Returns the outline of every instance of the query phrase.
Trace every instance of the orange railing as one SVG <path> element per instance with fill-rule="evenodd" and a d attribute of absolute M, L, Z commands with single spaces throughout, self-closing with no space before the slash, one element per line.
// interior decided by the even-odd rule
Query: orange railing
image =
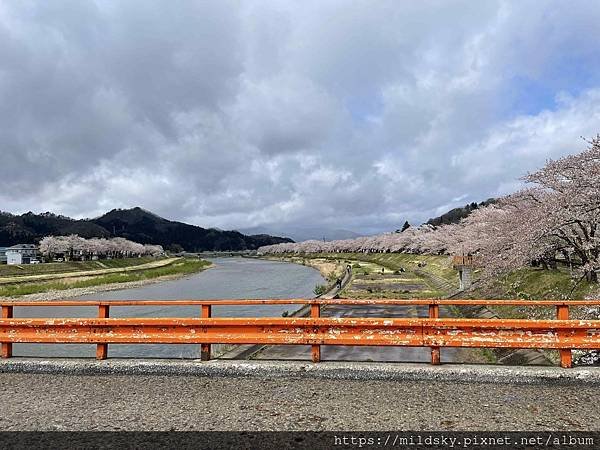
<path fill-rule="evenodd" d="M 402 346 L 430 347 L 432 364 L 440 364 L 440 347 L 509 348 L 535 348 L 560 350 L 561 367 L 571 367 L 571 349 L 600 349 L 600 320 L 569 320 L 569 307 L 600 306 L 600 300 L 570 301 L 540 300 L 438 300 L 434 299 L 402 300 L 304 299 L 262 300 L 248 299 L 243 300 L 101 301 L 19 302 L 0 301 L 2 316 L 0 323 L 1 357 L 12 357 L 12 343 L 91 343 L 97 345 L 96 357 L 101 360 L 108 357 L 108 345 L 114 343 L 201 344 L 201 360 L 210 360 L 211 344 L 281 344 L 312 345 L 312 361 L 320 361 L 320 345 Z M 439 307 L 444 305 L 506 305 L 556 308 L 556 320 L 439 318 Z M 321 309 L 328 305 L 420 305 L 428 307 L 428 318 L 357 318 L 321 317 Z M 275 304 L 310 305 L 310 317 L 211 318 L 211 306 L 268 305 Z M 123 306 L 199 306 L 200 318 L 109 318 L 110 308 Z M 13 318 L 14 306 L 23 307 L 52 307 L 85 306 L 98 308 L 98 317 L 68 318 Z"/>

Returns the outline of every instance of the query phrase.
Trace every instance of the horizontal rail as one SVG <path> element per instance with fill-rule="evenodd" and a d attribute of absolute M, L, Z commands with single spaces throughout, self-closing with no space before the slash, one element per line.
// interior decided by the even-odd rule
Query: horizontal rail
<path fill-rule="evenodd" d="M 497 306 L 501 305 L 510 306 L 528 306 L 532 307 L 547 306 L 570 306 L 574 307 L 587 306 L 600 306 L 600 299 L 588 300 L 506 300 L 500 299 L 488 300 L 466 299 L 221 299 L 211 300 L 106 300 L 102 301 L 90 300 L 46 301 L 16 301 L 0 300 L 0 306 L 37 307 L 43 306 L 58 307 L 68 306 L 93 307 L 102 305 L 107 306 L 199 306 L 203 305 L 222 306 L 247 305 L 285 305 L 289 304 L 312 305 L 396 305 L 400 306 L 439 305 L 448 305 Z"/>
<path fill-rule="evenodd" d="M 233 300 L 174 300 L 33 302 L 1 301 L 0 335 L 1 357 L 11 357 L 13 343 L 64 343 L 97 344 L 97 359 L 107 359 L 109 344 L 201 344 L 201 360 L 210 360 L 211 344 L 303 344 L 312 346 L 311 352 L 314 363 L 320 361 L 320 345 L 385 346 L 430 347 L 432 364 L 440 364 L 440 347 L 533 348 L 559 350 L 561 367 L 570 367 L 572 363 L 571 349 L 600 349 L 600 320 L 569 320 L 569 307 L 600 305 L 600 300 L 485 300 L 415 299 L 409 300 L 387 299 L 237 299 Z M 500 305 L 555 306 L 557 320 L 439 318 L 441 305 Z M 321 317 L 321 307 L 328 305 L 428 305 L 428 318 L 357 318 Z M 212 306 L 292 304 L 311 305 L 309 318 L 290 317 L 212 318 Z M 110 309 L 115 306 L 198 306 L 199 317 L 157 318 L 110 318 Z M 97 317 L 81 318 L 14 318 L 14 306 L 41 307 L 57 307 L 74 306 L 99 308 Z"/>
<path fill-rule="evenodd" d="M 516 348 L 581 349 L 594 349 L 600 347 L 600 320 L 585 320 L 446 319 L 412 318 L 390 319 L 355 318 L 125 318 L 4 319 L 0 321 L 0 341 L 15 343 L 127 343 L 194 344 L 209 343 L 232 344 L 319 344 L 323 345 L 485 347 Z"/>

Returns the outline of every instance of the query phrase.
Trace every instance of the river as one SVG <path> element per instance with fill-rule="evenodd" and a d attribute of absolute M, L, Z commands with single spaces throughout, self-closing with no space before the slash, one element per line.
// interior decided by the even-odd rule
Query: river
<path fill-rule="evenodd" d="M 85 300 L 148 300 L 274 298 L 312 298 L 315 285 L 326 282 L 318 272 L 312 268 L 290 263 L 236 257 L 232 258 L 212 258 L 213 267 L 200 273 L 181 279 L 152 284 L 137 288 L 104 292 L 78 298 Z M 200 345 L 110 344 L 109 357 L 178 358 L 198 358 Z M 65 344 L 13 344 L 13 356 L 48 357 L 91 357 L 95 355 L 95 345 Z M 198 317 L 200 306 L 116 307 L 111 308 L 111 317 Z M 247 306 L 214 306 L 211 314 L 216 317 L 236 316 L 241 317 L 280 316 L 285 311 L 293 311 L 299 305 L 251 305 Z M 97 308 L 81 307 L 15 307 L 14 317 L 97 317 Z"/>

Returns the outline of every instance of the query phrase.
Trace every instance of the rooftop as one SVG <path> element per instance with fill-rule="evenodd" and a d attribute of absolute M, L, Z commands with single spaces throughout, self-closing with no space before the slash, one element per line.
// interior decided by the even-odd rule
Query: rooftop
<path fill-rule="evenodd" d="M 21 249 L 37 249 L 37 246 L 34 244 L 18 244 L 7 248 L 12 250 Z"/>

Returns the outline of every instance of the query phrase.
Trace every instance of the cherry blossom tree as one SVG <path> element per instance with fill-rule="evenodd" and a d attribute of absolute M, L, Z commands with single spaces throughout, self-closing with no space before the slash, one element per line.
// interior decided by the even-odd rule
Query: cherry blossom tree
<path fill-rule="evenodd" d="M 539 212 L 538 217 L 544 220 L 537 226 L 547 239 L 553 242 L 556 249 L 574 256 L 580 264 L 580 269 L 588 281 L 598 281 L 598 272 L 600 268 L 600 237 L 598 227 L 600 223 L 600 135 L 589 142 L 589 148 L 580 154 L 568 156 L 554 161 L 550 161 L 540 170 L 526 175 L 525 180 L 535 186 L 528 194 L 537 205 Z"/>
<path fill-rule="evenodd" d="M 47 236 L 40 240 L 40 251 L 47 259 L 52 260 L 55 256 L 60 255 L 68 259 L 80 258 L 85 259 L 95 256 L 101 258 L 109 257 L 114 258 L 135 257 L 146 255 L 156 257 L 164 255 L 163 247 L 159 245 L 144 245 L 122 238 L 105 239 L 101 238 L 84 239 L 75 234 L 68 236 Z"/>

